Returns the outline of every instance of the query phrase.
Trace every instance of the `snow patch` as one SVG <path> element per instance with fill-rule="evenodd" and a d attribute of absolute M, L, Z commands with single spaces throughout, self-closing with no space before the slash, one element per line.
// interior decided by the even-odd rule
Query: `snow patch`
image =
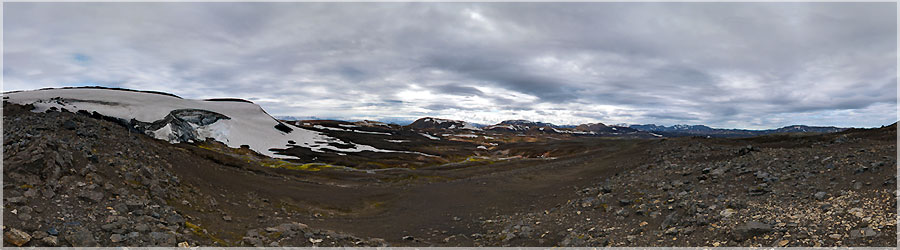
<path fill-rule="evenodd" d="M 391 135 L 393 134 L 382 132 L 377 132 L 369 131 L 355 130 L 336 128 L 319 125 L 314 125 L 313 128 L 329 130 L 338 131 L 348 132 L 363 133 L 368 134 L 387 135 Z"/>
<path fill-rule="evenodd" d="M 173 135 L 173 132 L 170 124 L 168 124 L 163 127 L 153 132 L 155 138 L 161 139 L 164 140 L 171 142 L 175 139 Z"/>
<path fill-rule="evenodd" d="M 426 133 L 418 133 L 421 135 L 429 139 L 434 140 L 440 140 L 440 138 L 430 135 Z"/>
<path fill-rule="evenodd" d="M 278 155 L 269 149 L 283 149 L 293 146 L 288 144 L 289 140 L 295 141 L 297 146 L 309 148 L 313 151 L 318 152 L 328 149 L 340 152 L 359 152 L 363 151 L 384 152 L 402 152 L 378 149 L 371 146 L 344 142 L 316 131 L 294 127 L 291 132 L 284 132 L 275 128 L 280 122 L 268 114 L 259 106 L 251 102 L 198 100 L 184 99 L 173 96 L 143 92 L 101 89 L 72 88 L 74 89 L 50 89 L 9 93 L 5 94 L 10 102 L 24 105 L 33 104 L 35 108 L 34 112 L 43 112 L 54 107 L 60 109 L 64 108 L 72 112 L 83 110 L 129 121 L 133 119 L 149 123 L 163 119 L 174 110 L 183 109 L 199 109 L 218 113 L 229 117 L 204 126 L 192 124 L 200 138 L 211 138 L 224 143 L 230 147 L 235 148 L 246 145 L 257 152 L 275 158 L 293 158 L 293 156 Z M 171 142 L 175 137 L 173 128 L 168 125 L 155 131 L 146 131 L 153 137 Z M 332 142 L 346 144 L 353 144 L 353 148 L 343 149 L 327 145 Z"/>

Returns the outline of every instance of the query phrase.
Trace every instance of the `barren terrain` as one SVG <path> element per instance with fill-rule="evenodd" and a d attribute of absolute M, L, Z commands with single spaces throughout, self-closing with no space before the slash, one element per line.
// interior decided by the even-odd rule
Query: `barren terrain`
<path fill-rule="evenodd" d="M 341 122 L 313 121 L 290 124 L 326 133 L 330 136 L 383 149 L 418 153 L 317 153 L 297 147 L 281 152 L 299 159 L 273 159 L 246 149 L 235 149 L 214 141 L 173 144 L 134 132 L 118 124 L 86 115 L 60 111 L 30 112 L 31 107 L 4 102 L 3 126 L 4 152 L 4 246 L 176 246 L 436 246 L 896 246 L 896 125 L 873 129 L 854 129 L 832 134 L 781 134 L 739 139 L 687 137 L 658 139 L 560 135 L 513 135 L 443 136 L 437 141 L 419 134 L 438 132 L 387 126 L 359 126 L 351 129 L 373 133 L 339 131 Z M 392 143 L 379 133 L 391 134 Z"/>

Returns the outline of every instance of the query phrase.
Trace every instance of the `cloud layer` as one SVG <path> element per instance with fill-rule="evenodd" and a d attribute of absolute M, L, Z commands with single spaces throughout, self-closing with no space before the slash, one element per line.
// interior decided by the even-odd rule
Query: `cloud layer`
<path fill-rule="evenodd" d="M 273 114 L 346 119 L 413 119 L 427 115 L 487 123 L 510 119 L 525 119 L 563 124 L 594 122 L 615 123 L 698 124 L 734 128 L 768 128 L 796 124 L 850 126 L 879 126 L 897 121 L 897 31 L 896 3 L 346 3 L 5 3 L 4 8 L 4 91 L 78 85 L 101 85 L 170 92 L 189 98 L 235 97 L 253 100 Z"/>

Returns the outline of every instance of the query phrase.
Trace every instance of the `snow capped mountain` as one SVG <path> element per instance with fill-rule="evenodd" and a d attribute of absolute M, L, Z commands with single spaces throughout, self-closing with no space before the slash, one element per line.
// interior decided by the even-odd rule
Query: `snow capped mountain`
<path fill-rule="evenodd" d="M 540 122 L 536 122 L 525 120 L 506 120 L 499 123 L 500 124 L 517 125 L 535 127 L 552 127 L 556 128 L 557 126 L 553 124 L 549 123 Z"/>
<path fill-rule="evenodd" d="M 576 134 L 579 135 L 597 135 L 620 134 L 628 134 L 638 131 L 629 127 L 617 126 L 608 126 L 602 123 L 590 123 L 578 125 L 566 125 L 560 126 L 549 123 L 526 121 L 528 120 L 507 120 L 498 124 L 484 127 L 484 130 L 499 132 L 517 132 L 540 133 Z"/>
<path fill-rule="evenodd" d="M 827 127 L 817 126 L 796 125 L 788 126 L 773 130 L 771 131 L 774 133 L 782 133 L 803 132 L 826 133 L 840 132 L 846 129 L 828 126 Z"/>
<path fill-rule="evenodd" d="M 801 125 L 792 125 L 776 129 L 758 130 L 734 129 L 725 129 L 713 128 L 703 125 L 684 125 L 684 124 L 669 126 L 661 126 L 653 124 L 647 124 L 645 125 L 632 125 L 629 127 L 642 131 L 661 133 L 668 136 L 702 135 L 722 137 L 739 137 L 754 136 L 778 133 L 794 133 L 801 132 L 830 133 L 842 131 L 845 128 L 829 127 L 817 127 Z"/>
<path fill-rule="evenodd" d="M 474 130 L 478 131 L 482 130 L 469 123 L 464 121 L 427 117 L 419 119 L 407 126 L 411 128 L 420 129 L 459 129 Z"/>
<path fill-rule="evenodd" d="M 628 126 L 631 128 L 643 131 L 671 132 L 697 132 L 710 131 L 714 130 L 714 129 L 704 125 L 695 125 L 679 124 L 671 126 L 662 126 L 653 124 L 639 125 L 636 124 Z"/>
<path fill-rule="evenodd" d="M 362 151 L 389 152 L 393 151 L 378 149 L 370 146 L 345 142 L 318 132 L 285 125 L 266 113 L 260 106 L 248 101 L 237 99 L 221 99 L 199 100 L 184 99 L 170 94 L 106 88 L 64 88 L 4 93 L 4 100 L 23 105 L 32 104 L 35 108 L 34 112 L 43 112 L 51 109 L 90 114 L 96 116 L 110 117 L 125 125 L 159 139 L 174 143 L 200 141 L 210 138 L 235 148 L 245 145 L 262 154 L 272 157 L 288 157 L 276 154 L 269 149 L 282 149 L 294 146 L 305 147 L 317 152 L 327 149 L 342 152 L 358 152 Z M 354 145 L 340 148 L 328 145 L 332 142 Z"/>
<path fill-rule="evenodd" d="M 532 130 L 547 131 L 551 131 L 555 128 L 558 128 L 558 126 L 548 123 L 528 121 L 529 120 L 505 120 L 495 125 L 487 126 L 483 128 L 484 130 L 501 131 L 527 131 Z"/>
<path fill-rule="evenodd" d="M 537 126 L 533 126 L 516 124 L 501 124 L 503 123 L 484 127 L 483 129 L 485 130 L 498 131 L 527 131 L 532 128 L 538 128 Z"/>
<path fill-rule="evenodd" d="M 602 123 L 586 123 L 588 124 L 583 124 L 576 127 L 575 126 L 575 130 L 580 131 L 599 133 L 627 133 L 636 132 L 637 130 L 627 127 L 617 126 L 619 125 L 608 126 Z"/>

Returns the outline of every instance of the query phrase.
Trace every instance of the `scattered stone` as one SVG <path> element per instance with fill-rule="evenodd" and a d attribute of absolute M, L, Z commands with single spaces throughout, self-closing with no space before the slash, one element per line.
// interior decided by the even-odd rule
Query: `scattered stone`
<path fill-rule="evenodd" d="M 125 203 L 129 210 L 138 210 L 144 207 L 145 205 L 145 203 L 137 200 L 127 200 Z"/>
<path fill-rule="evenodd" d="M 770 191 L 767 187 L 766 183 L 761 183 L 761 184 L 749 188 L 749 194 L 752 196 L 758 196 L 763 195 L 770 192 Z"/>
<path fill-rule="evenodd" d="M 731 216 L 732 215 L 736 213 L 735 209 L 727 208 L 726 209 L 720 212 L 720 215 L 726 218 Z"/>
<path fill-rule="evenodd" d="M 849 210 L 848 213 L 855 216 L 859 218 L 861 218 L 865 217 L 865 214 L 861 208 L 853 208 Z"/>
<path fill-rule="evenodd" d="M 4 233 L 4 240 L 9 243 L 18 246 L 22 246 L 30 241 L 32 237 L 27 233 L 18 229 L 14 228 L 9 228 L 9 230 Z"/>
<path fill-rule="evenodd" d="M 75 247 L 95 247 L 99 245 L 94 238 L 93 234 L 88 230 L 84 228 L 78 228 L 74 230 L 67 230 L 65 238 L 68 243 Z"/>
<path fill-rule="evenodd" d="M 624 217 L 628 217 L 630 214 L 628 210 L 624 208 L 621 208 L 615 212 L 615 215 L 618 216 Z"/>
<path fill-rule="evenodd" d="M 31 188 L 23 193 L 24 197 L 29 198 L 35 197 L 37 195 L 38 191 L 35 189 Z"/>
<path fill-rule="evenodd" d="M 151 232 L 150 235 L 151 240 L 151 244 L 155 246 L 172 246 L 176 245 L 176 240 L 174 235 L 168 233 L 162 232 Z"/>
<path fill-rule="evenodd" d="M 21 221 L 29 221 L 33 218 L 32 217 L 30 214 L 26 213 L 19 213 L 17 216 L 17 218 Z"/>
<path fill-rule="evenodd" d="M 101 229 L 105 231 L 112 231 L 112 230 L 117 228 L 118 226 L 117 224 L 113 223 L 109 223 L 101 226 Z"/>
<path fill-rule="evenodd" d="M 166 222 L 170 225 L 182 225 L 185 223 L 185 219 L 179 214 L 176 213 L 171 215 L 166 218 Z"/>
<path fill-rule="evenodd" d="M 95 203 L 101 202 L 103 199 L 103 193 L 98 191 L 91 191 L 85 190 L 83 191 L 78 193 L 78 197 Z"/>
<path fill-rule="evenodd" d="M 863 227 L 865 228 L 855 229 L 850 231 L 850 237 L 851 239 L 862 238 L 873 237 L 879 235 L 870 227 Z"/>
<path fill-rule="evenodd" d="M 739 241 L 743 241 L 758 235 L 769 233 L 773 230 L 771 226 L 767 224 L 756 221 L 751 221 L 734 228 L 732 236 L 734 240 Z"/>
<path fill-rule="evenodd" d="M 33 231 L 31 235 L 33 239 L 40 239 L 49 236 L 49 234 L 43 231 Z"/>
<path fill-rule="evenodd" d="M 120 234 L 112 234 L 110 237 L 110 241 L 114 243 L 123 241 L 124 240 L 124 236 Z"/>
<path fill-rule="evenodd" d="M 668 215 L 665 218 L 661 224 L 660 229 L 660 230 L 667 229 L 677 224 L 678 220 L 680 220 L 680 216 L 677 212 L 673 212 Z"/>
<path fill-rule="evenodd" d="M 818 192 L 814 194 L 814 198 L 818 200 L 824 200 L 827 194 L 826 192 L 820 192 L 822 191 Z"/>
<path fill-rule="evenodd" d="M 59 246 L 58 237 L 54 236 L 48 236 L 46 237 L 41 238 L 40 242 L 43 246 L 54 247 Z"/>
<path fill-rule="evenodd" d="M 18 196 L 20 197 L 11 197 L 5 198 L 8 203 L 15 204 L 20 204 L 24 203 L 25 199 L 25 197 L 24 197 Z"/>
<path fill-rule="evenodd" d="M 122 203 L 119 203 L 114 206 L 114 210 L 119 213 L 125 214 L 129 212 L 128 206 L 127 205 Z"/>
<path fill-rule="evenodd" d="M 589 197 L 582 199 L 581 206 L 581 207 L 585 208 L 593 206 L 593 203 L 596 198 L 594 197 Z"/>
<path fill-rule="evenodd" d="M 779 246 L 777 247 L 785 247 L 789 242 L 789 240 L 783 240 L 779 241 L 777 245 Z"/>

